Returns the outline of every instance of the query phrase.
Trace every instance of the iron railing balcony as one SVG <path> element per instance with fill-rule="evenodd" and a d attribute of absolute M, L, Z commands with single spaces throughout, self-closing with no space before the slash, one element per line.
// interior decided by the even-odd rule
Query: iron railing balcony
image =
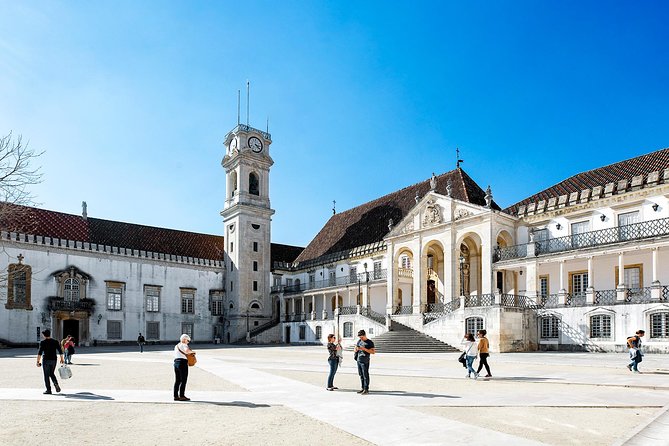
<path fill-rule="evenodd" d="M 360 273 L 353 275 L 342 276 L 323 280 L 283 286 L 283 290 L 284 294 L 291 294 L 300 293 L 305 291 L 336 287 L 349 286 L 353 284 L 359 284 L 362 286 L 378 280 L 385 280 L 387 277 L 387 269 L 381 269 L 383 270 L 369 271 Z"/>
<path fill-rule="evenodd" d="M 53 311 L 85 311 L 89 313 L 93 312 L 95 305 L 95 301 L 91 299 L 66 300 L 60 297 L 49 297 L 49 308 Z"/>
<path fill-rule="evenodd" d="M 587 232 L 533 242 L 535 247 L 535 255 L 545 255 L 579 249 L 588 248 L 664 236 L 669 236 L 669 217 L 659 219 Z M 527 243 L 496 249 L 493 258 L 493 262 L 522 258 L 528 255 Z"/>

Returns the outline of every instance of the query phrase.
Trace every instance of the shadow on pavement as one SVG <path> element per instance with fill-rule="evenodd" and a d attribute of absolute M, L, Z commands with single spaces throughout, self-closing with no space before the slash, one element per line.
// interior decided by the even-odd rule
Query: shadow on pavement
<path fill-rule="evenodd" d="M 446 395 L 440 394 L 424 393 L 420 393 L 401 391 L 380 391 L 370 390 L 369 395 L 382 395 L 397 396 L 410 397 L 433 398 L 461 398 L 460 396 Z M 344 390 L 344 392 L 353 392 L 353 390 Z"/>
<path fill-rule="evenodd" d="M 114 400 L 114 398 L 108 396 L 100 395 L 88 392 L 82 392 L 74 394 L 69 394 L 61 393 L 60 395 L 64 397 L 69 399 L 88 400 Z"/>
<path fill-rule="evenodd" d="M 558 378 L 553 378 L 531 377 L 501 377 L 485 378 L 481 377 L 477 380 L 482 381 L 525 381 L 529 382 L 544 381 L 561 381 L 564 379 Z"/>
<path fill-rule="evenodd" d="M 78 367 L 79 366 L 100 366 L 100 364 L 94 363 L 73 363 L 68 365 L 73 365 Z"/>
<path fill-rule="evenodd" d="M 239 407 L 252 408 L 268 408 L 272 405 L 262 404 L 257 404 L 248 402 L 240 401 L 226 402 L 204 401 L 198 401 L 194 400 L 190 403 L 209 404 L 219 406 Z"/>

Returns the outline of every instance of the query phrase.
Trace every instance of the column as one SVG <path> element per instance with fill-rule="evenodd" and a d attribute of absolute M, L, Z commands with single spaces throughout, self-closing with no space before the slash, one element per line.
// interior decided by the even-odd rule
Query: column
<path fill-rule="evenodd" d="M 618 256 L 618 282 L 616 290 L 617 292 L 617 299 L 616 297 L 617 302 L 624 302 L 626 299 L 626 288 L 624 272 L 624 253 L 620 252 Z"/>
<path fill-rule="evenodd" d="M 303 315 L 306 315 L 305 299 L 304 294 L 301 299 L 301 311 L 300 320 L 303 320 Z"/>
<path fill-rule="evenodd" d="M 563 306 L 566 305 L 567 299 L 567 294 L 565 275 L 565 270 L 564 272 L 565 264 L 565 260 L 560 260 L 559 264 L 560 268 L 559 270 L 560 290 L 558 294 L 558 304 Z"/>
<path fill-rule="evenodd" d="M 348 294 L 347 299 L 347 306 L 350 307 L 351 305 L 351 291 L 350 287 L 347 287 Z"/>
<path fill-rule="evenodd" d="M 316 312 L 315 297 L 316 296 L 312 295 L 312 305 L 311 320 L 315 320 L 316 316 Z"/>
<path fill-rule="evenodd" d="M 413 256 L 414 254 L 413 275 L 413 314 L 417 314 L 421 313 L 422 294 L 423 284 L 423 278 L 422 241 L 419 235 L 414 242 L 414 249 Z"/>
<path fill-rule="evenodd" d="M 327 304 L 326 299 L 326 294 L 324 293 L 322 294 L 323 310 L 322 315 L 322 319 L 325 320 L 328 318 Z"/>
<path fill-rule="evenodd" d="M 526 296 L 532 299 L 536 302 L 538 294 L 538 265 L 536 260 L 533 260 L 526 264 L 526 269 L 525 273 L 526 277 Z"/>
<path fill-rule="evenodd" d="M 588 278 L 588 286 L 586 290 L 586 304 L 594 304 L 595 299 L 594 276 L 594 270 L 593 266 L 594 262 L 594 258 L 591 256 L 587 258 Z"/>
<path fill-rule="evenodd" d="M 395 268 L 394 253 L 394 246 L 392 242 L 389 242 L 387 249 L 387 259 L 388 263 L 386 266 L 387 273 L 386 286 L 386 314 L 392 314 L 392 309 L 394 304 L 396 288 L 395 279 L 397 275 Z"/>
<path fill-rule="evenodd" d="M 661 297 L 662 287 L 658 275 L 658 248 L 654 248 L 651 250 L 652 256 L 652 272 L 651 295 L 651 299 L 659 301 Z"/>

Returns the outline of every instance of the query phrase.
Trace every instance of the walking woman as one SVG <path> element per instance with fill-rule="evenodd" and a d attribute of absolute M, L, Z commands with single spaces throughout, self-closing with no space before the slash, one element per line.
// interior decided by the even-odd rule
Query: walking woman
<path fill-rule="evenodd" d="M 478 348 L 472 333 L 466 333 L 464 338 L 461 344 L 464 345 L 464 351 L 466 356 L 466 360 L 467 372 L 466 378 L 470 378 L 472 373 L 475 379 L 479 378 L 478 377 L 478 373 L 473 369 L 473 363 L 478 355 Z"/>
<path fill-rule="evenodd" d="M 330 391 L 337 390 L 338 388 L 334 386 L 334 378 L 339 365 L 339 354 L 338 354 L 341 350 L 341 346 L 339 342 L 335 343 L 335 334 L 329 334 L 327 338 L 328 342 L 327 345 L 327 349 L 329 354 L 328 361 L 330 369 L 327 384 L 327 390 Z"/>
<path fill-rule="evenodd" d="M 190 398 L 185 397 L 185 391 L 188 375 L 188 362 L 187 355 L 196 353 L 190 349 L 189 345 L 191 338 L 186 334 L 182 334 L 180 337 L 180 342 L 174 347 L 174 369 L 175 373 L 174 394 L 174 401 L 190 401 Z"/>
<path fill-rule="evenodd" d="M 480 356 L 479 364 L 476 373 L 477 377 L 481 371 L 484 366 L 487 372 L 486 378 L 492 377 L 490 369 L 487 360 L 489 356 L 489 342 L 487 338 L 486 339 L 487 330 L 483 329 L 478 331 L 477 336 L 479 338 L 478 345 L 478 349 Z"/>

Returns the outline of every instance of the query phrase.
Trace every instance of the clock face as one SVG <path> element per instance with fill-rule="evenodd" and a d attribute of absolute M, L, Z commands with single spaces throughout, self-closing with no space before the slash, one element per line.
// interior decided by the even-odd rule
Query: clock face
<path fill-rule="evenodd" d="M 261 140 L 254 136 L 249 138 L 248 143 L 248 144 L 252 151 L 256 153 L 260 153 L 263 149 L 263 145 Z"/>

